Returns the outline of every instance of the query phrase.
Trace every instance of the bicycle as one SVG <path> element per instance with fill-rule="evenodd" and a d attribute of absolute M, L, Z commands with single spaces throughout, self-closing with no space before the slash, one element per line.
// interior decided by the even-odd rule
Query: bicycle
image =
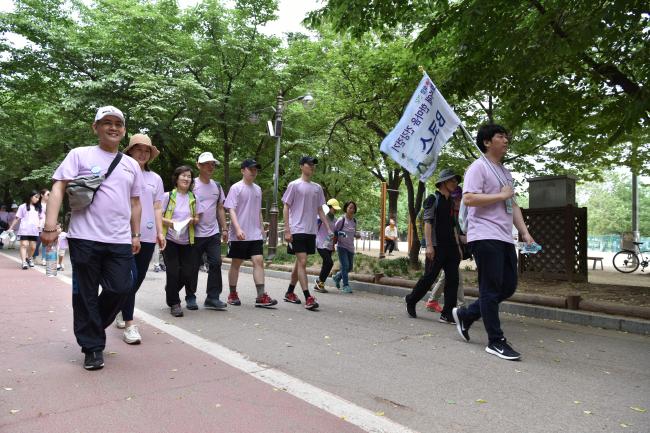
<path fill-rule="evenodd" d="M 650 251 L 641 251 L 639 246 L 643 244 L 639 242 L 632 242 L 635 246 L 636 251 L 627 249 L 624 249 L 615 254 L 613 258 L 613 265 L 616 270 L 623 273 L 631 273 L 637 270 L 641 265 L 641 272 L 644 272 L 645 268 L 649 266 L 650 262 L 650 257 L 643 254 Z"/>

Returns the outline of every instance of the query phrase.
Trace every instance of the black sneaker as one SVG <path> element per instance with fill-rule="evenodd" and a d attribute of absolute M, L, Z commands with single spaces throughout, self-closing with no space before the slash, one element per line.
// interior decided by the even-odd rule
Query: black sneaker
<path fill-rule="evenodd" d="M 520 353 L 516 352 L 507 342 L 505 338 L 501 340 L 490 344 L 484 350 L 489 353 L 497 356 L 503 359 L 510 360 L 519 360 L 521 356 Z"/>
<path fill-rule="evenodd" d="M 462 320 L 459 315 L 459 308 L 453 308 L 452 313 L 452 317 L 455 322 L 457 330 L 460 335 L 464 340 L 464 341 L 469 342 L 470 338 L 468 332 L 469 328 Z"/>
<path fill-rule="evenodd" d="M 199 307 L 198 307 L 195 296 L 190 298 L 186 298 L 185 300 L 186 304 L 186 308 L 189 310 L 198 310 Z"/>
<path fill-rule="evenodd" d="M 450 324 L 454 324 L 456 323 L 452 317 L 448 317 L 446 314 L 442 313 L 439 318 L 439 322 L 444 323 Z"/>
<path fill-rule="evenodd" d="M 170 307 L 170 314 L 175 317 L 183 317 L 184 313 L 183 314 L 182 308 L 180 304 L 175 304 Z"/>
<path fill-rule="evenodd" d="M 412 318 L 417 318 L 416 310 L 415 308 L 415 304 L 411 304 L 408 300 L 408 295 L 406 298 L 405 296 L 406 307 L 408 315 Z"/>
<path fill-rule="evenodd" d="M 94 351 L 96 352 L 85 353 L 84 368 L 87 370 L 98 370 L 104 368 L 103 351 Z"/>
<path fill-rule="evenodd" d="M 206 298 L 204 302 L 204 308 L 214 310 L 224 310 L 227 308 L 227 304 L 221 300 L 217 299 Z"/>

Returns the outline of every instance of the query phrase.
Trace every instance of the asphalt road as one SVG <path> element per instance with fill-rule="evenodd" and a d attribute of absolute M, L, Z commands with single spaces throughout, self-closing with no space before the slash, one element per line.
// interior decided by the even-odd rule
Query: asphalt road
<path fill-rule="evenodd" d="M 337 293 L 319 294 L 321 308 L 315 312 L 282 301 L 287 280 L 267 278 L 267 291 L 280 302 L 275 310 L 254 308 L 254 287 L 251 274 L 241 274 L 239 291 L 243 306 L 229 306 L 227 311 L 185 310 L 184 318 L 173 318 L 164 303 L 164 273 L 149 273 L 137 297 L 137 308 L 202 337 L 245 355 L 251 360 L 274 368 L 334 394 L 420 432 L 545 432 L 650 432 L 650 379 L 650 337 L 514 316 L 502 315 L 502 325 L 510 343 L 524 356 L 520 362 L 503 361 L 485 352 L 486 336 L 480 321 L 472 327 L 470 344 L 460 340 L 453 326 L 437 323 L 437 316 L 418 306 L 419 319 L 407 317 L 402 299 L 360 292 L 349 295 Z M 204 297 L 206 273 L 200 273 L 199 304 Z M 147 336 L 144 332 L 141 350 L 147 350 Z M 227 272 L 224 268 L 224 285 L 227 293 Z"/>

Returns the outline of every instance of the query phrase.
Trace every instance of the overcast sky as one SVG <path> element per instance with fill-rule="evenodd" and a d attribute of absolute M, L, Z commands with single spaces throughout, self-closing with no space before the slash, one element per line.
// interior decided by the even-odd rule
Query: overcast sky
<path fill-rule="evenodd" d="M 321 7 L 324 2 L 323 0 L 278 0 L 279 7 L 278 16 L 278 20 L 270 23 L 264 27 L 263 32 L 268 35 L 273 35 L 282 36 L 283 33 L 290 32 L 300 32 L 307 33 L 307 30 L 300 24 L 308 12 L 312 11 Z M 0 0 L 0 11 L 11 11 L 13 8 L 13 0 Z M 176 0 L 180 7 L 185 7 L 194 5 L 200 2 L 200 0 Z M 232 1 L 225 0 L 223 3 L 227 5 L 232 5 Z"/>

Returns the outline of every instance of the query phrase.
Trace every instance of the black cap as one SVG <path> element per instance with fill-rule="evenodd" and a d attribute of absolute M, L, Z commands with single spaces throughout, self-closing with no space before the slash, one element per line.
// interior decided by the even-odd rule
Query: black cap
<path fill-rule="evenodd" d="M 318 164 L 318 159 L 310 156 L 302 156 L 300 160 L 300 165 L 302 165 L 306 163 L 309 164 L 314 164 L 312 165 Z"/>
<path fill-rule="evenodd" d="M 251 167 L 255 167 L 259 170 L 263 169 L 262 168 L 262 167 L 256 160 L 252 159 L 246 159 L 241 163 L 240 168 L 242 169 Z"/>

